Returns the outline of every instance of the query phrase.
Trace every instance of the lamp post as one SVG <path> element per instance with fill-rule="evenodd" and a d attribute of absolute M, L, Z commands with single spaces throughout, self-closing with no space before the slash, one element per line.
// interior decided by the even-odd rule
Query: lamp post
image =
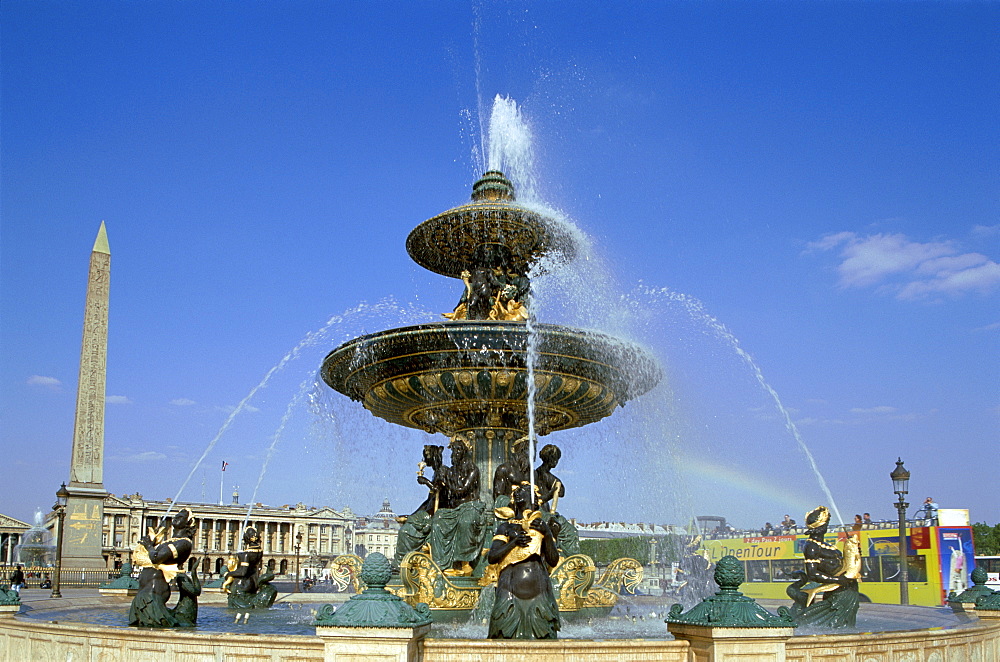
<path fill-rule="evenodd" d="M 300 592 L 300 566 L 299 559 L 302 537 L 301 531 L 296 533 L 295 555 L 296 567 L 295 578 L 296 576 L 295 585 L 295 591 L 296 593 Z"/>
<path fill-rule="evenodd" d="M 896 467 L 890 474 L 893 483 L 894 493 L 899 497 L 895 505 L 898 511 L 899 523 L 899 551 L 900 573 L 900 605 L 909 605 L 908 594 L 908 569 L 906 527 L 906 511 L 909 505 L 904 499 L 907 492 L 910 473 L 903 465 L 901 458 L 896 461 Z"/>
<path fill-rule="evenodd" d="M 70 495 L 66 487 L 64 482 L 56 493 L 57 501 L 53 507 L 58 519 L 55 567 L 51 593 L 50 598 L 61 598 L 60 586 L 62 554 L 64 531 L 65 510 Z"/>

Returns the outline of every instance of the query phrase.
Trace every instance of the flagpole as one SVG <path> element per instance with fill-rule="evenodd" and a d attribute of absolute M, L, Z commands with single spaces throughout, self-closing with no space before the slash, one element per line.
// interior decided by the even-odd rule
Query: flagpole
<path fill-rule="evenodd" d="M 220 506 L 224 505 L 224 474 L 226 467 L 226 463 L 227 462 L 223 461 L 222 468 L 220 474 L 220 493 L 219 504 Z"/>

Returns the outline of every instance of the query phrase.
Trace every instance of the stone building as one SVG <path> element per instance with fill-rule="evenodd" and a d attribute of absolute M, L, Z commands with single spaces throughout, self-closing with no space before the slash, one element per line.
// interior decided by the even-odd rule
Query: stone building
<path fill-rule="evenodd" d="M 24 533 L 30 529 L 30 525 L 26 523 L 6 515 L 0 514 L 0 565 L 10 565 L 16 562 L 14 554 L 16 546 L 20 543 Z"/>
<path fill-rule="evenodd" d="M 363 557 L 371 553 L 378 552 L 383 554 L 390 559 L 394 557 L 397 536 L 400 525 L 396 520 L 396 516 L 392 510 L 388 499 L 384 499 L 381 510 L 372 518 L 359 518 L 355 530 L 355 553 Z"/>
<path fill-rule="evenodd" d="M 352 553 L 363 557 L 377 550 L 392 557 L 399 528 L 387 499 L 375 517 L 357 517 L 348 506 L 339 511 L 328 507 L 310 507 L 301 503 L 276 507 L 257 504 L 251 509 L 248 523 L 260 531 L 267 567 L 280 576 L 296 571 L 296 559 L 306 574 L 317 575 L 338 555 Z M 224 572 L 228 555 L 240 549 L 242 528 L 249 508 L 236 502 L 226 505 L 195 503 L 177 503 L 148 500 L 139 493 L 121 496 L 110 495 L 105 498 L 103 514 L 103 555 L 108 567 L 113 568 L 131 559 L 132 549 L 149 527 L 155 527 L 170 508 L 171 515 L 184 506 L 191 509 L 197 521 L 194 557 L 198 559 L 199 573 L 205 576 Z"/>

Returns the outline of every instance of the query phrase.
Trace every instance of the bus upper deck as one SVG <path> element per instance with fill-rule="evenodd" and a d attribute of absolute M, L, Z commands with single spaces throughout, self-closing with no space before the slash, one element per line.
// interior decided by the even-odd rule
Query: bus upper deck
<path fill-rule="evenodd" d="M 969 577 L 975 564 L 972 530 L 969 526 L 940 526 L 928 520 L 911 520 L 906 523 L 906 550 L 909 600 L 910 604 L 932 606 L 944 604 L 950 591 L 960 592 L 971 585 Z M 732 555 L 744 562 L 746 581 L 740 589 L 746 595 L 756 598 L 786 599 L 785 589 L 795 579 L 794 573 L 804 570 L 803 547 L 807 539 L 805 528 L 777 531 L 772 535 L 761 535 L 760 531 L 735 531 L 721 526 L 702 535 L 701 547 L 713 564 L 726 555 Z M 860 588 L 863 600 L 880 603 L 899 604 L 901 574 L 899 549 L 900 541 L 898 522 L 875 522 L 858 529 L 863 556 Z M 825 541 L 840 548 L 852 527 L 831 527 Z"/>

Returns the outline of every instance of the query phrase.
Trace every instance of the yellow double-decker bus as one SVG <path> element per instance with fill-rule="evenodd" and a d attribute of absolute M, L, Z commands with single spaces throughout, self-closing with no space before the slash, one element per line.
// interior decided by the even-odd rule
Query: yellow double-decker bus
<path fill-rule="evenodd" d="M 942 605 L 951 591 L 960 592 L 970 586 L 969 575 L 975 566 L 972 530 L 969 526 L 940 526 L 911 522 L 906 529 L 909 604 L 935 606 Z M 785 589 L 795 579 L 794 572 L 804 570 L 803 548 L 807 537 L 803 528 L 773 535 L 734 534 L 718 531 L 704 535 L 701 546 L 713 564 L 726 555 L 732 555 L 744 562 L 747 580 L 740 589 L 746 595 L 756 598 L 787 599 Z M 876 523 L 864 526 L 859 532 L 863 557 L 862 576 L 860 584 L 862 600 L 879 603 L 900 604 L 899 528 L 892 523 Z M 842 549 L 847 532 L 829 532 L 826 543 L 835 543 Z"/>

